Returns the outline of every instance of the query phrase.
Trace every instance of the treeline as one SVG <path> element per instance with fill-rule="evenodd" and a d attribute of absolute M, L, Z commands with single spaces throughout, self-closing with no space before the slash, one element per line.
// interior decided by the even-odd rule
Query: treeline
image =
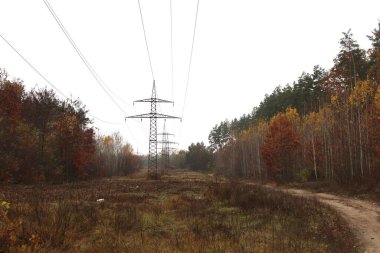
<path fill-rule="evenodd" d="M 142 167 L 142 159 L 136 155 L 135 155 L 132 147 L 129 143 L 125 143 L 122 137 L 118 131 L 112 135 L 98 136 L 96 142 L 96 167 L 100 176 L 121 176 L 129 174 L 138 170 Z"/>
<path fill-rule="evenodd" d="M 377 27 L 368 38 L 372 43 L 372 48 L 367 51 L 361 49 L 350 30 L 344 34 L 340 41 L 341 50 L 334 60 L 334 66 L 327 71 L 318 66 L 314 67 L 313 73 L 303 73 L 294 84 L 283 87 L 278 87 L 269 95 L 248 115 L 244 115 L 239 119 L 221 122 L 212 129 L 209 136 L 210 149 L 214 154 L 214 166 L 217 171 L 234 175 L 254 177 L 260 179 L 270 179 L 280 181 L 334 180 L 342 184 L 359 183 L 364 181 L 378 183 L 380 178 L 380 22 Z"/>
<path fill-rule="evenodd" d="M 116 136 L 95 139 L 94 129 L 91 125 L 91 121 L 87 115 L 87 111 L 79 100 L 60 100 L 53 91 L 46 88 L 27 92 L 21 80 L 9 80 L 6 71 L 0 69 L 0 182 L 27 183 L 48 181 L 53 182 L 62 182 L 114 174 L 127 173 L 138 168 L 137 157 L 133 156 L 131 147 L 120 150 L 120 143 L 114 144 Z M 110 159 L 117 157 L 117 166 L 111 165 Z M 114 149 L 111 151 L 110 145 Z"/>
<path fill-rule="evenodd" d="M 198 143 L 192 143 L 188 148 L 188 150 L 181 150 L 178 152 L 171 154 L 171 162 L 175 168 L 190 169 L 196 171 L 209 171 L 210 167 L 213 160 L 213 155 L 209 148 L 202 142 Z"/>

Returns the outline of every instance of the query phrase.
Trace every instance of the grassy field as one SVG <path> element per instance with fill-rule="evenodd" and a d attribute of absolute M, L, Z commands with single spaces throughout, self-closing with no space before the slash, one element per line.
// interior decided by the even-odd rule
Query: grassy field
<path fill-rule="evenodd" d="M 29 186 L 14 185 L 0 186 L 0 203 L 5 200 L 11 204 L 2 203 L 0 207 L 0 252 L 230 252 L 343 252 L 348 253 L 357 251 L 355 239 L 344 223 L 333 210 L 312 200 L 307 200 L 271 190 L 266 190 L 260 187 L 225 180 L 217 183 L 212 176 L 191 172 L 182 172 L 176 171 L 158 180 L 145 180 L 144 174 L 127 177 L 80 182 L 72 184 Z M 101 197 L 104 202 L 97 202 Z"/>

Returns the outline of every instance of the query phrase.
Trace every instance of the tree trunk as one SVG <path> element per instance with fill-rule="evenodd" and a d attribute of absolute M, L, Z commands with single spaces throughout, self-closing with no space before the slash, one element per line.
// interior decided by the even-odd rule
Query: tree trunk
<path fill-rule="evenodd" d="M 316 158 L 315 145 L 314 140 L 314 136 L 312 133 L 312 143 L 313 157 L 313 161 L 314 169 L 315 177 L 316 181 L 318 179 L 317 172 Z"/>

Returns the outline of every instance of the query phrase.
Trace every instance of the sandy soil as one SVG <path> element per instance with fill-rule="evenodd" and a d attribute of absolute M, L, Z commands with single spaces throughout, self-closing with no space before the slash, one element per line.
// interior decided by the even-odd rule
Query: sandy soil
<path fill-rule="evenodd" d="M 295 189 L 281 189 L 290 194 L 298 196 L 315 198 L 321 202 L 329 205 L 339 212 L 347 221 L 352 230 L 360 241 L 361 241 L 367 253 L 380 253 L 380 207 L 378 204 L 367 201 L 324 193 L 313 193 L 305 190 Z M 271 185 L 266 187 L 274 188 Z"/>

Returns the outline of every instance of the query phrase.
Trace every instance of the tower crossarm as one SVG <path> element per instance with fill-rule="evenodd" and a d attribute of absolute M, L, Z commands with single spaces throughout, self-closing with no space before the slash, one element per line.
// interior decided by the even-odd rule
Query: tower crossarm
<path fill-rule="evenodd" d="M 174 102 L 172 101 L 156 98 L 146 98 L 148 99 L 135 100 L 134 103 L 144 102 L 147 103 L 170 103 L 174 104 Z"/>
<path fill-rule="evenodd" d="M 150 119 L 149 144 L 148 167 L 148 176 L 150 176 L 150 172 L 154 169 L 157 176 L 158 174 L 157 170 L 158 166 L 157 144 L 160 142 L 157 142 L 157 119 L 178 119 L 182 120 L 182 118 L 164 114 L 157 113 L 157 103 L 172 103 L 174 106 L 174 102 L 167 100 L 160 99 L 155 96 L 157 95 L 156 90 L 155 81 L 153 80 L 152 94 L 151 97 L 152 98 L 137 100 L 133 102 L 141 102 L 150 103 L 151 108 L 150 113 L 141 114 L 130 116 L 125 117 L 125 121 L 127 118 L 138 119 Z M 169 161 L 169 154 L 168 147 L 169 143 L 163 143 L 165 152 L 165 166 L 168 167 Z M 167 141 L 167 135 L 164 135 L 165 141 Z"/>
<path fill-rule="evenodd" d="M 177 144 L 178 146 L 178 143 L 177 142 L 165 141 L 157 141 L 157 143 L 159 143 L 163 144 L 161 143 L 166 144 Z"/>
<path fill-rule="evenodd" d="M 174 134 L 168 133 L 157 133 L 157 135 L 170 136 L 176 136 Z"/>
<path fill-rule="evenodd" d="M 145 113 L 147 114 L 142 114 L 136 115 L 125 117 L 125 119 L 130 118 L 137 118 L 141 119 L 146 118 L 155 118 L 172 119 L 182 119 L 179 117 L 163 114 L 157 113 Z"/>

